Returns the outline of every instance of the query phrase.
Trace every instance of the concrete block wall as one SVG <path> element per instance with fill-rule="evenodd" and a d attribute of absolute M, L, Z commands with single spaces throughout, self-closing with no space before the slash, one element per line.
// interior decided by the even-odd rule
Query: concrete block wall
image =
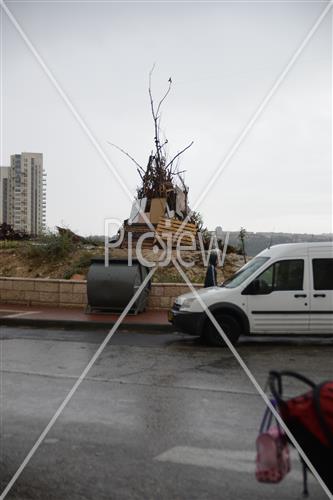
<path fill-rule="evenodd" d="M 84 308 L 87 303 L 87 286 L 86 281 L 51 279 L 15 278 L 0 277 L 0 303 L 22 304 L 28 306 L 71 307 L 75 307 Z M 150 294 L 148 304 L 148 309 L 169 309 L 176 297 L 189 291 L 188 285 L 173 283 L 166 283 L 162 284 L 153 284 Z M 198 289 L 202 285 L 193 285 Z"/>
<path fill-rule="evenodd" d="M 87 304 L 86 285 L 86 281 L 73 281 L 67 280 L 45 279 L 15 278 L 8 278 L 0 277 L 0 303 L 6 303 L 19 304 L 31 306 L 38 306 L 40 305 L 54 307 L 83 307 Z"/>
<path fill-rule="evenodd" d="M 150 294 L 148 304 L 148 309 L 169 309 L 175 301 L 176 297 L 182 294 L 190 292 L 190 290 L 188 286 L 184 284 L 172 283 L 166 283 L 162 284 L 153 284 Z M 194 288 L 201 288 L 203 285 L 194 285 Z"/>

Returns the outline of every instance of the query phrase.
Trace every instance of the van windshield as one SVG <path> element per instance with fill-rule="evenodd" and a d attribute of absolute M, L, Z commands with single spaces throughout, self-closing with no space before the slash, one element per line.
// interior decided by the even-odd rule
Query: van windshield
<path fill-rule="evenodd" d="M 221 284 L 221 287 L 231 288 L 235 288 L 241 284 L 250 276 L 262 266 L 266 262 L 271 258 L 268 257 L 256 257 L 250 261 L 232 276 Z"/>

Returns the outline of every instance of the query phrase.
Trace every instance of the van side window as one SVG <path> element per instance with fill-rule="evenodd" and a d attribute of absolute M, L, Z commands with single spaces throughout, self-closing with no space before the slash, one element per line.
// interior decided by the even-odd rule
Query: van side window
<path fill-rule="evenodd" d="M 314 288 L 316 290 L 333 290 L 333 258 L 325 258 L 321 259 L 312 259 L 313 272 Z"/>
<path fill-rule="evenodd" d="M 275 263 L 263 272 L 258 278 L 266 282 L 271 291 L 303 290 L 304 261 L 301 258 L 296 260 L 284 260 Z"/>

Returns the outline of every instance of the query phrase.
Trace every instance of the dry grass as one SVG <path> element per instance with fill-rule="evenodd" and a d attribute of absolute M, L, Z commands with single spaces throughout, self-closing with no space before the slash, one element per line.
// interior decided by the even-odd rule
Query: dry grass
<path fill-rule="evenodd" d="M 104 246 L 94 247 L 65 244 L 65 249 L 60 243 L 60 249 L 57 242 L 53 241 L 48 244 L 37 244 L 26 240 L 25 242 L 9 242 L 14 245 L 0 245 L 0 276 L 15 277 L 48 278 L 70 279 L 74 275 L 81 275 L 85 279 L 90 263 L 91 258 L 97 256 L 104 256 Z M 203 283 L 206 271 L 202 261 L 202 257 L 200 252 L 187 251 L 182 254 L 183 261 L 194 261 L 194 266 L 184 270 L 192 283 Z M 218 281 L 221 282 L 232 274 L 243 265 L 243 258 L 236 254 L 228 253 L 226 259 L 224 270 L 218 270 Z M 155 274 L 153 281 L 158 282 L 183 282 L 182 278 L 171 262 L 168 266 L 159 268 Z M 144 256 L 149 261 L 157 261 L 161 259 L 162 251 L 157 254 L 150 250 L 144 250 Z M 127 259 L 127 250 L 115 250 L 111 252 L 111 257 Z"/>

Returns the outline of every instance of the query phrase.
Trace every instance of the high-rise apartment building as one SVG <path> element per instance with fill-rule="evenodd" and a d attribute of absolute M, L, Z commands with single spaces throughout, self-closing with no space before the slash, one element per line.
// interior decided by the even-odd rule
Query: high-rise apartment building
<path fill-rule="evenodd" d="M 0 224 L 4 223 L 8 223 L 8 210 L 9 190 L 9 175 L 10 167 L 0 167 Z"/>
<path fill-rule="evenodd" d="M 46 197 L 45 190 L 45 174 L 43 168 L 43 155 L 40 153 L 23 153 L 11 155 L 11 164 L 9 168 L 8 183 L 8 197 L 7 214 L 8 223 L 12 225 L 15 230 L 20 230 L 32 235 L 38 235 L 44 230 L 45 226 Z"/>

